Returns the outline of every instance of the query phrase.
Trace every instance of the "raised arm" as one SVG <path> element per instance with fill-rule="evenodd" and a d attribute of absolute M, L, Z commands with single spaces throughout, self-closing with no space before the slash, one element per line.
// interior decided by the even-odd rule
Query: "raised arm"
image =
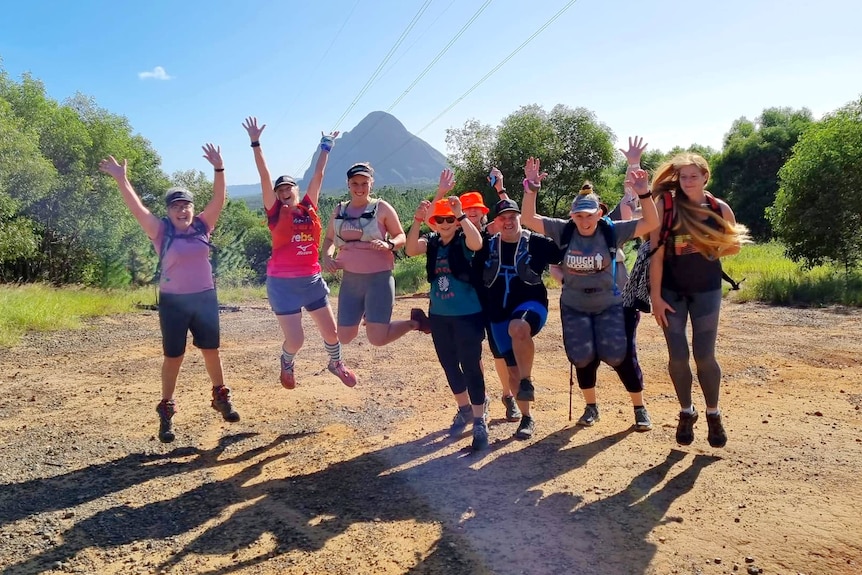
<path fill-rule="evenodd" d="M 422 223 L 426 221 L 432 204 L 427 200 L 422 200 L 415 211 L 412 224 L 406 235 L 405 252 L 407 256 L 412 257 L 423 254 L 427 252 L 427 241 L 420 237 Z"/>
<path fill-rule="evenodd" d="M 634 236 L 641 236 L 659 228 L 660 221 L 655 203 L 650 194 L 648 183 L 648 175 L 646 171 L 639 169 L 632 170 L 626 180 L 626 186 L 631 188 L 637 196 L 641 203 L 642 218 L 637 221 Z"/>
<path fill-rule="evenodd" d="M 260 137 L 266 126 L 265 124 L 259 126 L 256 117 L 247 117 L 242 125 L 246 130 L 250 139 L 250 144 L 253 150 L 256 165 L 259 175 L 264 207 L 267 212 L 276 203 L 277 199 L 272 186 L 272 179 L 260 145 Z"/>
<path fill-rule="evenodd" d="M 465 242 L 467 246 L 471 251 L 476 252 L 480 250 L 482 246 L 483 240 L 481 233 L 463 212 L 460 198 L 457 196 L 449 196 L 448 203 L 461 227 L 465 237 Z"/>
<path fill-rule="evenodd" d="M 548 174 L 540 171 L 540 159 L 531 157 L 526 160 L 524 170 L 525 174 L 523 199 L 521 209 L 521 224 L 525 227 L 538 233 L 544 234 L 544 222 L 538 213 L 536 204 L 538 192 L 541 187 L 541 183 Z"/>
<path fill-rule="evenodd" d="M 437 190 L 433 199 L 429 204 L 432 205 L 441 199 L 442 199 L 455 187 L 454 175 L 452 171 L 447 168 L 442 171 L 440 177 Z M 426 219 L 425 222 L 428 223 L 427 218 L 431 217 L 432 210 L 427 210 L 425 215 Z"/>
<path fill-rule="evenodd" d="M 306 189 L 306 193 L 313 204 L 317 207 L 326 166 L 328 161 L 329 153 L 334 146 L 335 140 L 339 134 L 338 130 L 326 135 L 321 131 L 320 151 L 311 180 Z"/>
<path fill-rule="evenodd" d="M 220 148 L 209 143 L 202 147 L 204 152 L 204 156 L 214 169 L 213 195 L 210 201 L 201 213 L 201 217 L 211 229 L 214 228 L 226 203 L 226 182 Z"/>
<path fill-rule="evenodd" d="M 643 153 L 649 144 L 643 142 L 643 138 L 637 136 L 628 138 L 628 150 L 618 149 L 626 157 L 627 165 L 625 179 L 628 180 L 632 172 L 641 168 L 640 164 Z M 626 220 L 634 218 L 638 203 L 638 199 L 634 190 L 629 185 L 624 185 L 624 194 L 620 203 L 620 219 Z"/>
<path fill-rule="evenodd" d="M 129 181 L 127 176 L 128 160 L 124 160 L 120 165 L 112 155 L 99 163 L 99 170 L 113 177 L 117 184 L 125 203 L 141 227 L 150 239 L 155 239 L 158 235 L 160 224 L 160 219 L 151 213 L 147 207 L 142 202 Z"/>

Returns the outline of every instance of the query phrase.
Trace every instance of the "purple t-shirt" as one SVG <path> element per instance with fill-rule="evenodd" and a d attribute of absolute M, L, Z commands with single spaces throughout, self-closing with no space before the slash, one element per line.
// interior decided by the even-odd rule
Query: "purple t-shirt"
<path fill-rule="evenodd" d="M 202 241 L 202 236 L 193 236 L 193 228 L 189 227 L 189 236 L 175 235 L 163 259 L 159 287 L 160 293 L 183 294 L 197 293 L 214 289 L 214 282 L 212 268 L 209 258 L 210 246 Z M 167 224 L 162 220 L 157 237 L 152 241 L 157 253 L 161 252 L 161 247 Z M 209 240 L 212 229 L 198 214 L 194 219 L 200 219 L 206 224 L 207 234 L 204 239 Z"/>

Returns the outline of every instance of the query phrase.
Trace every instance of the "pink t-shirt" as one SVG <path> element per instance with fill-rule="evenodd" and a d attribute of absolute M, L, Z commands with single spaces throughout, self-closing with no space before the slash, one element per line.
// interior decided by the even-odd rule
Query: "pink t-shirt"
<path fill-rule="evenodd" d="M 214 283 L 212 267 L 209 259 L 210 251 L 210 246 L 202 240 L 209 242 L 212 229 L 198 214 L 194 219 L 201 219 L 206 225 L 207 232 L 206 236 L 194 235 L 194 229 L 190 228 L 188 236 L 175 235 L 162 261 L 159 287 L 160 293 L 183 294 L 197 293 L 214 289 Z M 161 252 L 162 241 L 167 225 L 162 220 L 157 237 L 152 241 L 157 253 Z"/>
<path fill-rule="evenodd" d="M 318 250 L 322 227 L 316 208 L 306 194 L 296 208 L 286 207 L 279 200 L 267 211 L 268 225 L 271 231 L 273 243 L 272 254 L 267 264 L 267 275 L 271 277 L 290 278 L 311 276 L 320 273 L 321 269 Z"/>

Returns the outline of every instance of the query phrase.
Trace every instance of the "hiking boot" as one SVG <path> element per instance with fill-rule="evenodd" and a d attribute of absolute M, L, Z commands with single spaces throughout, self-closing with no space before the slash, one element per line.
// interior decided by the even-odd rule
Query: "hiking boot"
<path fill-rule="evenodd" d="M 711 414 L 707 412 L 706 416 L 708 425 L 708 441 L 709 445 L 715 448 L 721 448 L 725 446 L 727 442 L 727 436 L 723 426 L 720 413 Z"/>
<path fill-rule="evenodd" d="M 676 432 L 676 440 L 679 445 L 690 445 L 694 440 L 694 435 L 693 430 L 695 422 L 698 420 L 698 414 L 696 410 L 692 413 L 680 412 L 679 416 L 679 420 Z"/>
<path fill-rule="evenodd" d="M 522 415 L 520 410 L 513 396 L 506 396 L 501 399 L 505 407 L 506 413 L 505 417 L 508 422 L 512 422 L 519 421 Z"/>
<path fill-rule="evenodd" d="M 238 422 L 241 416 L 235 411 L 231 401 L 231 391 L 227 386 L 223 385 L 212 389 L 212 397 L 211 406 L 220 413 L 225 421 L 232 422 Z"/>
<path fill-rule="evenodd" d="M 346 367 L 343 361 L 339 360 L 340 361 L 330 361 L 327 367 L 330 372 L 338 377 L 344 385 L 351 388 L 355 386 L 357 382 L 357 379 L 355 375 L 350 369 Z"/>
<path fill-rule="evenodd" d="M 472 450 L 477 451 L 487 449 L 489 444 L 488 429 L 487 425 L 484 420 L 481 418 L 474 421 L 473 428 Z"/>
<path fill-rule="evenodd" d="M 468 424 L 472 419 L 472 409 L 468 406 L 467 410 L 458 409 L 449 430 L 449 435 L 454 436 L 461 435 L 465 430 Z"/>
<path fill-rule="evenodd" d="M 648 412 L 644 406 L 634 408 L 635 416 L 635 422 L 634 427 L 635 431 L 642 432 L 648 431 L 652 429 L 652 424 Z"/>
<path fill-rule="evenodd" d="M 294 373 L 294 364 L 288 364 L 282 356 L 281 361 L 280 381 L 283 387 L 290 390 L 294 389 L 296 385 L 296 381 Z"/>
<path fill-rule="evenodd" d="M 423 332 L 421 333 L 430 334 L 431 330 L 430 320 L 422 309 L 418 308 L 412 308 L 410 315 L 410 320 L 418 323 L 417 330 Z"/>
<path fill-rule="evenodd" d="M 159 416 L 160 424 L 158 435 L 159 440 L 163 443 L 169 443 L 174 441 L 175 437 L 172 424 L 172 418 L 176 411 L 176 404 L 174 400 L 162 400 L 157 406 L 156 410 Z"/>
<path fill-rule="evenodd" d="M 535 395 L 535 389 L 532 380 L 529 378 L 523 378 L 520 382 L 518 391 L 516 396 L 518 401 L 525 401 L 530 402 L 534 401 Z"/>
<path fill-rule="evenodd" d="M 530 416 L 523 416 L 516 432 L 514 435 L 516 439 L 525 440 L 532 438 L 535 430 L 535 424 L 534 419 Z"/>
<path fill-rule="evenodd" d="M 586 405 L 583 413 L 581 417 L 577 420 L 576 425 L 589 427 L 594 425 L 600 418 L 598 407 L 595 405 Z"/>

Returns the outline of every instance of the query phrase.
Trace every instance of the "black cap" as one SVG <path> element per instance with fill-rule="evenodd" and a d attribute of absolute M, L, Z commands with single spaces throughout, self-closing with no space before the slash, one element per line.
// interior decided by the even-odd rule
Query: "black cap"
<path fill-rule="evenodd" d="M 177 201 L 185 201 L 193 203 L 193 194 L 188 190 L 181 187 L 174 187 L 167 190 L 165 200 L 165 205 L 168 206 Z"/>
<path fill-rule="evenodd" d="M 368 177 L 373 178 L 374 174 L 373 168 L 367 163 L 358 163 L 353 165 L 348 169 L 347 174 L 347 178 L 349 179 L 354 176 L 359 175 L 363 175 Z"/>
<path fill-rule="evenodd" d="M 278 177 L 274 184 L 273 188 L 274 190 L 283 185 L 297 186 L 295 179 L 291 176 L 287 175 L 283 175 Z"/>
<path fill-rule="evenodd" d="M 519 213 L 521 213 L 517 203 L 511 199 L 502 199 L 496 203 L 495 208 L 495 214 L 498 215 L 505 212 L 513 211 Z"/>

